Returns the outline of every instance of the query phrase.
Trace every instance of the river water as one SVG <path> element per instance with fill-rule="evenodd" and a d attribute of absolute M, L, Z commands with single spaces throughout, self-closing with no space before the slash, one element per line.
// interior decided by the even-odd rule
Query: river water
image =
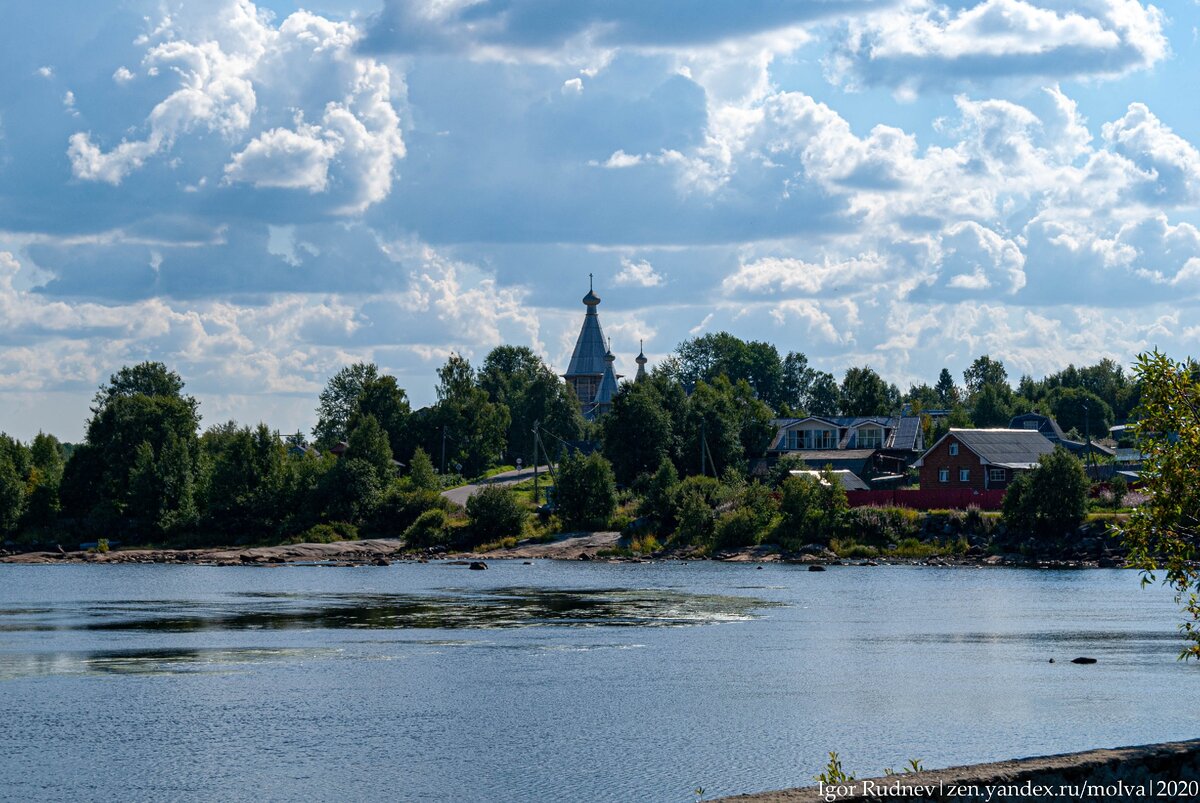
<path fill-rule="evenodd" d="M 228 568 L 155 565 L 0 566 L 0 798 L 16 800 L 215 800 L 692 801 L 699 786 L 709 796 L 809 784 L 835 749 L 848 769 L 866 778 L 917 757 L 927 767 L 1198 737 L 1200 665 L 1178 661 L 1177 608 L 1164 588 L 1140 589 L 1136 572 L 840 566 L 818 574 L 799 566 L 704 563 L 621 564 L 499 561 L 483 572 L 444 564 L 351 568 L 305 566 Z M 1089 667 L 1069 663 L 1083 654 L 1099 660 Z"/>

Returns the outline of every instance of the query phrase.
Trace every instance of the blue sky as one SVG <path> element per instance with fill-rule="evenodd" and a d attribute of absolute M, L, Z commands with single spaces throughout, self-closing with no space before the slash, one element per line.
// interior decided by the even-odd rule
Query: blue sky
<path fill-rule="evenodd" d="M 653 362 L 691 335 L 722 329 L 803 352 L 827 371 L 867 363 L 901 386 L 961 368 L 985 351 L 1004 360 L 1014 378 L 1157 347 L 1192 354 L 1200 334 L 1200 109 L 1194 101 L 1200 7 L 1188 1 L 1158 7 L 1133 0 L 803 0 L 722 4 L 581 0 L 320 0 L 303 8 L 289 2 L 120 0 L 16 5 L 0 34 L 0 428 L 27 439 L 40 428 L 78 439 L 94 389 L 123 364 L 158 358 L 180 371 L 202 401 L 206 422 L 263 420 L 285 431 L 311 427 L 316 395 L 330 374 L 351 360 L 372 360 L 399 377 L 416 405 L 432 402 L 435 370 L 453 349 L 478 361 L 499 342 L 529 344 L 559 369 L 567 363 L 590 271 L 595 274 L 603 321 L 625 373 L 632 373 L 639 338 Z"/>

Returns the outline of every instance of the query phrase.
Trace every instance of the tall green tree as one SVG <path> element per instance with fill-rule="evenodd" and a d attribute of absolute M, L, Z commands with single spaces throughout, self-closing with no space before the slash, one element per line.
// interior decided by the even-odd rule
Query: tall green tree
<path fill-rule="evenodd" d="M 625 485 L 631 484 L 638 475 L 655 471 L 665 459 L 674 458 L 676 436 L 673 429 L 671 416 L 656 382 L 647 381 L 636 383 L 623 383 L 613 401 L 611 409 L 601 420 L 603 451 L 612 464 L 617 480 Z"/>
<path fill-rule="evenodd" d="M 30 445 L 30 466 L 23 526 L 35 529 L 47 529 L 55 523 L 61 510 L 60 490 L 65 464 L 65 449 L 55 436 L 39 432 Z"/>
<path fill-rule="evenodd" d="M 364 382 L 355 401 L 354 410 L 347 424 L 346 439 L 359 421 L 368 416 L 373 417 L 386 434 L 392 454 L 397 460 L 407 461 L 414 447 L 408 427 L 411 411 L 405 390 L 399 387 L 395 376 L 381 375 Z"/>
<path fill-rule="evenodd" d="M 381 488 L 385 486 L 395 473 L 392 454 L 387 434 L 373 415 L 367 415 L 358 419 L 348 436 L 348 448 L 343 456 L 347 459 L 364 461 L 374 469 Z"/>
<path fill-rule="evenodd" d="M 1027 533 L 1049 538 L 1056 538 L 1068 533 L 1082 522 L 1086 514 L 1089 483 L 1081 462 L 1064 448 L 1058 447 L 1052 452 L 1041 457 L 1037 467 L 1031 471 L 1018 474 L 1007 490 L 1003 505 L 1003 519 L 1008 526 L 1019 533 Z"/>
<path fill-rule="evenodd" d="M 989 355 L 981 355 L 964 372 L 964 380 L 968 397 L 972 398 L 989 386 L 1001 386 L 1008 387 L 1007 380 L 1007 371 L 1001 361 L 992 359 Z"/>
<path fill-rule="evenodd" d="M 544 446 L 552 456 L 557 455 L 562 440 L 571 441 L 582 439 L 584 424 L 575 392 L 564 382 L 527 347 L 499 346 L 488 354 L 478 373 L 477 381 L 480 388 L 487 392 L 489 401 L 504 405 L 509 411 L 510 420 L 506 436 L 506 460 L 513 463 L 518 457 L 530 465 L 534 459 L 532 430 L 535 422 L 546 432 L 553 435 L 544 438 Z"/>
<path fill-rule="evenodd" d="M 328 382 L 320 394 L 317 412 L 317 422 L 313 430 L 316 446 L 323 451 L 347 438 L 351 418 L 358 408 L 359 399 L 368 384 L 379 378 L 378 367 L 373 363 L 356 362 L 339 370 Z"/>
<path fill-rule="evenodd" d="M 841 391 L 834 376 L 828 372 L 816 371 L 812 378 L 806 403 L 807 414 L 817 416 L 835 416 L 839 414 L 841 405 Z"/>
<path fill-rule="evenodd" d="M 727 381 L 710 384 L 700 381 L 687 400 L 687 413 L 681 434 L 681 471 L 686 474 L 707 474 L 719 476 L 729 467 L 739 468 L 743 463 L 744 449 L 741 437 L 742 411 Z"/>
<path fill-rule="evenodd" d="M 28 459 L 20 453 L 25 449 L 19 442 L 5 434 L 0 433 L 0 535 L 10 535 L 16 532 L 25 510 L 26 494 L 25 472 Z"/>
<path fill-rule="evenodd" d="M 1055 419 L 1064 431 L 1076 430 L 1082 435 L 1089 436 L 1093 439 L 1102 439 L 1109 436 L 1109 428 L 1115 422 L 1111 407 L 1096 394 L 1081 387 L 1058 387 L 1048 393 L 1043 403 L 1044 407 Z"/>
<path fill-rule="evenodd" d="M 1181 627 L 1190 644 L 1183 652 L 1183 657 L 1200 658 L 1200 566 L 1197 562 L 1200 544 L 1200 365 L 1176 362 L 1156 350 L 1139 356 L 1133 371 L 1142 396 L 1136 433 L 1144 459 L 1141 478 L 1147 499 L 1136 507 L 1125 524 L 1118 526 L 1129 551 L 1129 562 L 1142 570 L 1143 584 L 1154 582 L 1159 573 L 1176 594 L 1176 601 L 1182 603 L 1188 618 Z"/>
<path fill-rule="evenodd" d="M 468 360 L 453 353 L 443 367 L 438 370 L 439 382 L 437 393 L 438 399 L 425 423 L 425 449 L 440 463 L 442 444 L 446 446 L 446 471 L 451 471 L 454 464 L 462 465 L 462 473 L 468 476 L 477 475 L 499 460 L 506 449 L 506 435 L 511 419 L 507 406 L 489 401 L 487 392 L 476 385 L 474 372 Z"/>
<path fill-rule="evenodd" d="M 74 451 L 64 471 L 62 497 L 67 514 L 93 528 L 111 527 L 125 517 L 135 517 L 144 534 L 157 535 L 191 526 L 195 521 L 195 485 L 199 472 L 198 407 L 194 399 L 183 393 L 183 381 L 159 363 L 145 363 L 119 371 L 98 393 L 83 445 Z M 154 471 L 144 465 L 148 449 Z M 146 496 L 152 490 L 160 495 L 155 501 Z"/>
<path fill-rule="evenodd" d="M 868 367 L 853 367 L 847 370 L 840 389 L 842 414 L 853 416 L 875 416 L 891 414 L 899 404 L 898 394 L 894 394 L 888 384 L 872 369 Z"/>
<path fill-rule="evenodd" d="M 948 368 L 942 368 L 936 384 L 934 388 L 938 397 L 939 407 L 942 409 L 949 409 L 961 402 L 959 391 Z"/>
<path fill-rule="evenodd" d="M 784 363 L 774 345 L 757 341 L 744 341 L 727 332 L 718 332 L 704 335 L 682 342 L 677 349 L 679 379 L 685 387 L 693 388 L 701 382 L 712 384 L 719 376 L 726 376 L 733 384 L 744 379 L 758 397 L 775 410 L 789 404 L 796 404 L 796 398 L 789 398 L 798 381 L 796 376 L 786 377 Z M 790 369 L 794 373 L 799 369 L 798 360 L 794 355 Z"/>

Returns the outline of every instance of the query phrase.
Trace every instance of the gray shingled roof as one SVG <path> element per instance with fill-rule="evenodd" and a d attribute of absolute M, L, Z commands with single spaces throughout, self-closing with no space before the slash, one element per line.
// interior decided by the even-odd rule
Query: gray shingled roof
<path fill-rule="evenodd" d="M 617 393 L 618 389 L 617 378 L 614 369 L 614 364 L 611 360 L 606 362 L 606 368 L 594 400 L 598 404 L 610 404 Z"/>
<path fill-rule="evenodd" d="M 957 438 L 961 443 L 988 463 L 1009 468 L 1028 468 L 1036 465 L 1040 457 L 1053 451 L 1056 446 L 1038 430 L 1010 429 L 952 429 L 949 433 Z"/>
<path fill-rule="evenodd" d="M 607 348 L 595 306 L 589 306 L 572 354 L 565 376 L 591 375 L 600 376 L 604 374 L 606 369 L 605 357 Z"/>

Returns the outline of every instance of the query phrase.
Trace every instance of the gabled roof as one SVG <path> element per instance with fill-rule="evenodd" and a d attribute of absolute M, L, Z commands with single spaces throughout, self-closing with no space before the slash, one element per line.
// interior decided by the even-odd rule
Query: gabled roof
<path fill-rule="evenodd" d="M 1048 438 L 1053 441 L 1060 441 L 1066 438 L 1055 418 L 1032 412 L 1029 412 L 1012 417 L 1009 425 L 1009 429 L 1024 429 L 1024 421 L 1037 421 L 1038 429 Z"/>
<path fill-rule="evenodd" d="M 1053 452 L 1055 445 L 1038 430 L 1012 429 L 952 429 L 938 441 L 913 465 L 922 466 L 924 459 L 946 439 L 952 437 L 980 458 L 983 463 L 1007 468 L 1026 469 L 1035 466 L 1041 456 Z"/>

